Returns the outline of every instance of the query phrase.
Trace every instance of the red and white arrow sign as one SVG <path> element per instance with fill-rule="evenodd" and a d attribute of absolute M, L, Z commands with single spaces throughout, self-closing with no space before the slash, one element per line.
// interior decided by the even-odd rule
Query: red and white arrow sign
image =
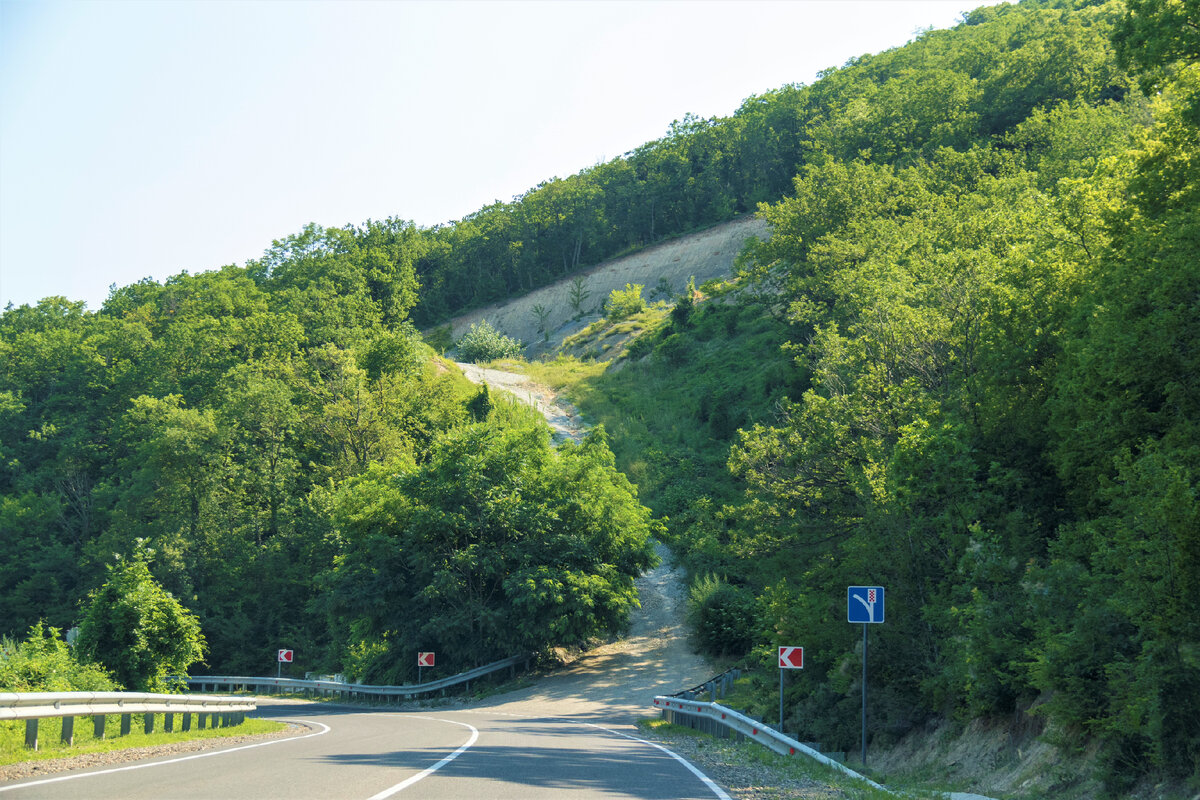
<path fill-rule="evenodd" d="M 779 668 L 784 669 L 803 669 L 803 647 L 796 647 L 780 646 L 778 650 Z"/>
<path fill-rule="evenodd" d="M 420 667 L 431 667 L 435 666 L 435 652 L 418 652 L 417 665 Z"/>
<path fill-rule="evenodd" d="M 283 663 L 291 663 L 293 660 L 293 650 L 289 649 L 278 649 L 278 662 Z"/>

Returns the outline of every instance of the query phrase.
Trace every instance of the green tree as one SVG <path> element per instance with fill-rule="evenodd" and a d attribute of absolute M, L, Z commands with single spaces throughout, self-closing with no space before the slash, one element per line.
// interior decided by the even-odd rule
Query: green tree
<path fill-rule="evenodd" d="M 349 646 L 353 653 L 373 654 L 366 663 L 356 658 L 366 680 L 402 680 L 410 671 L 413 649 L 437 649 L 457 669 L 521 651 L 581 643 L 589 637 L 620 632 L 637 600 L 632 579 L 655 560 L 649 538 L 659 527 L 637 501 L 634 489 L 615 468 L 602 431 L 593 431 L 584 442 L 551 449 L 545 426 L 523 425 L 504 429 L 491 422 L 461 427 L 438 440 L 427 465 L 384 465 L 342 486 L 333 498 L 332 519 L 347 545 L 329 577 L 331 617 L 341 629 L 351 631 Z"/>
<path fill-rule="evenodd" d="M 207 647 L 198 619 L 155 581 L 150 572 L 145 552 L 138 552 L 131 558 L 120 558 L 108 568 L 108 580 L 90 595 L 79 626 L 78 650 L 83 657 L 100 663 L 110 670 L 118 682 L 129 689 L 146 691 L 169 688 L 169 676 L 185 676 L 191 665 L 203 659 Z"/>
<path fill-rule="evenodd" d="M 581 316 L 584 312 L 583 306 L 590 294 L 589 290 L 586 287 L 585 279 L 581 276 L 577 276 L 571 280 L 570 286 L 569 303 L 576 316 Z"/>

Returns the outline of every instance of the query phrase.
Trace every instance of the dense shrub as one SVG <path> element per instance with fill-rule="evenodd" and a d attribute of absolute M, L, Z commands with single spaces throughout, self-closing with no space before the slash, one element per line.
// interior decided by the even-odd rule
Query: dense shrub
<path fill-rule="evenodd" d="M 77 661 L 68 644 L 61 638 L 59 629 L 45 626 L 40 622 L 32 626 L 24 642 L 17 642 L 7 637 L 0 641 L 0 691 L 17 692 L 52 691 L 110 691 L 120 688 L 104 668 L 96 664 Z"/>
<path fill-rule="evenodd" d="M 646 304 L 641 294 L 644 288 L 642 284 L 627 284 L 624 289 L 613 289 L 606 303 L 606 317 L 613 322 L 625 319 L 644 310 Z"/>
<path fill-rule="evenodd" d="M 741 656 L 747 653 L 751 647 L 755 613 L 755 599 L 750 591 L 730 584 L 720 577 L 710 574 L 696 578 L 691 587 L 688 602 L 688 619 L 697 636 L 700 651 L 713 655 Z"/>
<path fill-rule="evenodd" d="M 461 360 L 473 363 L 480 363 L 505 358 L 521 357 L 524 346 L 522 342 L 502 334 L 485 320 L 471 326 L 467 333 L 459 340 L 456 346 L 458 356 Z"/>

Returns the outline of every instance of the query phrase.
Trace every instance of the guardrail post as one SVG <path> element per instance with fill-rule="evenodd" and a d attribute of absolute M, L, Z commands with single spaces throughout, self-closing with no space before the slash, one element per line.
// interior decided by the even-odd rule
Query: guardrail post
<path fill-rule="evenodd" d="M 192 720 L 192 715 L 189 711 L 182 714 L 182 724 L 181 729 L 183 732 L 187 732 L 191 730 Z"/>
<path fill-rule="evenodd" d="M 165 713 L 164 715 L 163 726 L 164 732 L 171 733 L 174 729 L 174 714 L 170 713 Z"/>
<path fill-rule="evenodd" d="M 204 730 L 206 727 L 208 714 L 204 713 L 199 713 L 197 716 L 197 726 L 199 730 Z"/>
<path fill-rule="evenodd" d="M 144 716 L 144 734 L 152 734 L 154 730 L 154 713 L 146 713 Z"/>
<path fill-rule="evenodd" d="M 126 736 L 130 734 L 131 726 L 131 714 L 121 714 L 120 731 L 120 736 Z"/>
<path fill-rule="evenodd" d="M 100 714 L 93 717 L 94 727 L 94 738 L 98 740 L 103 740 L 105 737 L 106 715 Z"/>
<path fill-rule="evenodd" d="M 73 745 L 73 731 L 75 718 L 71 716 L 62 717 L 62 723 L 60 741 L 68 746 Z"/>
<path fill-rule="evenodd" d="M 26 719 L 25 746 L 28 749 L 38 750 L 38 719 Z"/>

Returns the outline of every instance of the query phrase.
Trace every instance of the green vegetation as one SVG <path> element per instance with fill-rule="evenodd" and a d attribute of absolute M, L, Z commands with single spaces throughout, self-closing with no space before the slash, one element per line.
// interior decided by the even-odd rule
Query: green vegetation
<path fill-rule="evenodd" d="M 198 619 L 155 582 L 150 573 L 146 560 L 149 554 L 139 550 L 131 560 L 121 560 L 109 567 L 109 578 L 99 589 L 89 595 L 87 607 L 80 622 L 78 647 L 81 658 L 98 662 L 111 670 L 118 683 L 134 691 L 165 691 L 171 688 L 169 676 L 186 675 L 192 664 L 203 659 L 205 644 Z"/>
<path fill-rule="evenodd" d="M 381 465 L 346 483 L 331 500 L 335 525 L 347 542 L 329 581 L 333 620 L 361 639 L 352 644 L 350 671 L 368 683 L 400 684 L 409 669 L 411 642 L 437 652 L 451 663 L 468 663 L 477 653 L 536 652 L 555 644 L 580 644 L 592 636 L 619 633 L 637 598 L 632 579 L 655 561 L 649 539 L 657 528 L 623 476 L 614 470 L 602 427 L 592 430 L 578 447 L 571 442 L 554 452 L 545 426 L 514 428 L 498 434 L 483 424 L 460 429 L 438 441 L 428 463 L 418 466 Z"/>
<path fill-rule="evenodd" d="M 156 687 L 167 673 L 181 674 L 202 657 L 216 674 L 261 674 L 274 669 L 276 648 L 293 649 L 298 671 L 388 674 L 399 684 L 416 678 L 413 652 L 436 647 L 446 671 L 464 670 L 520 651 L 565 646 L 620 630 L 634 601 L 631 580 L 651 558 L 646 541 L 655 528 L 627 482 L 613 471 L 601 433 L 580 447 L 551 448 L 533 411 L 492 401 L 431 353 L 406 318 L 418 296 L 412 257 L 421 247 L 416 229 L 394 221 L 349 230 L 309 229 L 273 244 L 261 260 L 248 266 L 118 288 L 96 314 L 59 297 L 5 311 L 0 320 L 0 510 L 7 557 L 0 564 L 0 634 L 16 635 L 41 620 L 61 629 L 80 624 L 79 657 L 103 662 L 125 688 Z M 420 621 L 447 624 L 432 640 Z M 517 464 L 526 487 L 505 482 Z M 434 559 L 427 563 L 409 559 L 409 547 Z M 370 562 L 367 547 L 388 560 Z"/>
<path fill-rule="evenodd" d="M 774 646 L 804 643 L 807 666 L 788 689 L 789 726 L 844 751 L 857 745 L 859 632 L 844 622 L 845 586 L 869 582 L 888 586 L 889 624 L 873 629 L 873 651 L 889 654 L 872 666 L 874 740 L 884 745 L 933 720 L 1033 716 L 1066 751 L 1097 744 L 1100 776 L 1114 795 L 1128 794 L 1140 776 L 1197 782 L 1200 629 L 1179 606 L 1200 582 L 1200 528 L 1195 286 L 1200 285 L 1196 99 L 1195 44 L 1170 23 L 1196 11 L 1186 4 L 1136 4 L 1134 17 L 1112 2 L 1068 9 L 1028 3 L 973 11 L 963 26 L 829 74 L 811 90 L 829 93 L 853 85 L 869 100 L 856 110 L 870 120 L 892 96 L 919 115 L 919 87 L 963 87 L 965 139 L 944 123 L 919 136 L 920 118 L 896 117 L 899 128 L 875 127 L 861 118 L 831 140 L 798 172 L 789 198 L 761 208 L 774 233 L 742 254 L 735 291 L 684 308 L 631 343 L 619 370 L 552 368 L 579 407 L 610 425 L 619 465 L 635 478 L 648 505 L 669 518 L 671 542 L 694 575 L 690 611 L 702 648 L 715 655 L 742 652 L 760 671 L 749 707 L 775 708 Z M 1031 85 L 1005 115 L 976 104 L 983 78 L 965 54 L 1035 29 L 1041 47 L 1079 47 L 1078 73 L 1046 96 Z M 1150 71 L 1160 96 L 1148 101 L 1120 73 L 1108 36 L 1113 36 L 1126 64 L 1143 67 L 1157 46 L 1177 59 Z M 1016 45 L 1007 68 L 1043 57 Z M 1086 82 L 1108 83 L 1112 90 L 1090 95 Z"/>
<path fill-rule="evenodd" d="M 605 305 L 606 317 L 613 322 L 618 322 L 640 312 L 645 309 L 645 302 L 642 296 L 644 286 L 640 284 L 635 285 L 627 283 L 623 289 L 613 289 Z"/>
<path fill-rule="evenodd" d="M 293 647 L 302 667 L 408 680 L 414 650 L 435 647 L 462 668 L 504 646 L 541 648 L 620 630 L 659 523 L 694 579 L 690 611 L 704 649 L 765 668 L 750 680 L 751 703 L 771 703 L 774 646 L 804 644 L 807 668 L 788 687 L 788 726 L 839 750 L 857 743 L 859 633 L 844 621 L 845 586 L 865 582 L 888 587 L 888 624 L 873 629 L 872 710 L 876 745 L 947 720 L 1031 719 L 1066 749 L 1092 748 L 1108 791 L 1127 796 L 1139 780 L 1200 786 L 1200 625 L 1190 607 L 1200 588 L 1200 400 L 1196 288 L 1200 283 L 1200 48 L 1195 0 L 1029 0 L 972 10 L 954 30 L 922 32 L 909 45 L 825 71 L 813 86 L 788 86 L 747 100 L 730 119 L 675 121 L 664 139 L 430 231 L 395 220 L 342 229 L 304 228 L 244 267 L 117 288 L 96 314 L 59 297 L 0 315 L 0 521 L 9 555 L 0 565 L 0 633 L 71 624 L 116 553 L 130 560 L 144 539 L 154 553 L 148 574 L 199 619 L 213 670 L 263 672 L 277 646 Z M 531 414 L 469 387 L 421 343 L 408 319 L 433 326 L 453 312 L 531 290 L 598 260 L 757 208 L 773 232 L 740 255 L 736 276 L 646 307 L 638 284 L 609 297 L 609 316 L 566 342 L 558 359 L 528 366 L 605 427 L 582 445 L 551 448 Z M 569 302 L 581 314 L 588 292 L 576 281 Z"/>
<path fill-rule="evenodd" d="M 465 362 L 482 363 L 508 358 L 516 358 L 521 356 L 524 347 L 522 342 L 501 334 L 485 320 L 471 325 L 467 333 L 454 345 L 458 358 Z"/>
<path fill-rule="evenodd" d="M 87 724 L 76 724 L 73 731 L 74 743 L 70 747 L 60 742 L 61 718 L 41 719 L 39 727 L 39 746 L 36 751 L 25 748 L 25 721 L 0 721 L 0 765 L 68 757 L 88 754 L 172 744 L 182 741 L 216 739 L 240 736 L 276 733 L 285 729 L 288 724 L 269 720 L 249 718 L 239 725 L 231 727 L 192 729 L 186 732 L 177 730 L 169 733 L 159 730 L 150 734 L 144 733 L 143 715 L 131 715 L 131 732 L 128 736 L 113 737 L 112 732 L 119 729 L 121 715 L 109 715 L 106 719 L 107 738 L 95 739 L 90 716 Z M 156 724 L 161 728 L 161 720 Z"/>
<path fill-rule="evenodd" d="M 113 691 L 119 686 L 102 666 L 78 660 L 72 650 L 62 638 L 58 629 L 46 627 L 39 621 L 31 627 L 25 640 L 18 642 L 6 636 L 0 640 L 0 685 L 5 691 L 18 692 Z"/>

